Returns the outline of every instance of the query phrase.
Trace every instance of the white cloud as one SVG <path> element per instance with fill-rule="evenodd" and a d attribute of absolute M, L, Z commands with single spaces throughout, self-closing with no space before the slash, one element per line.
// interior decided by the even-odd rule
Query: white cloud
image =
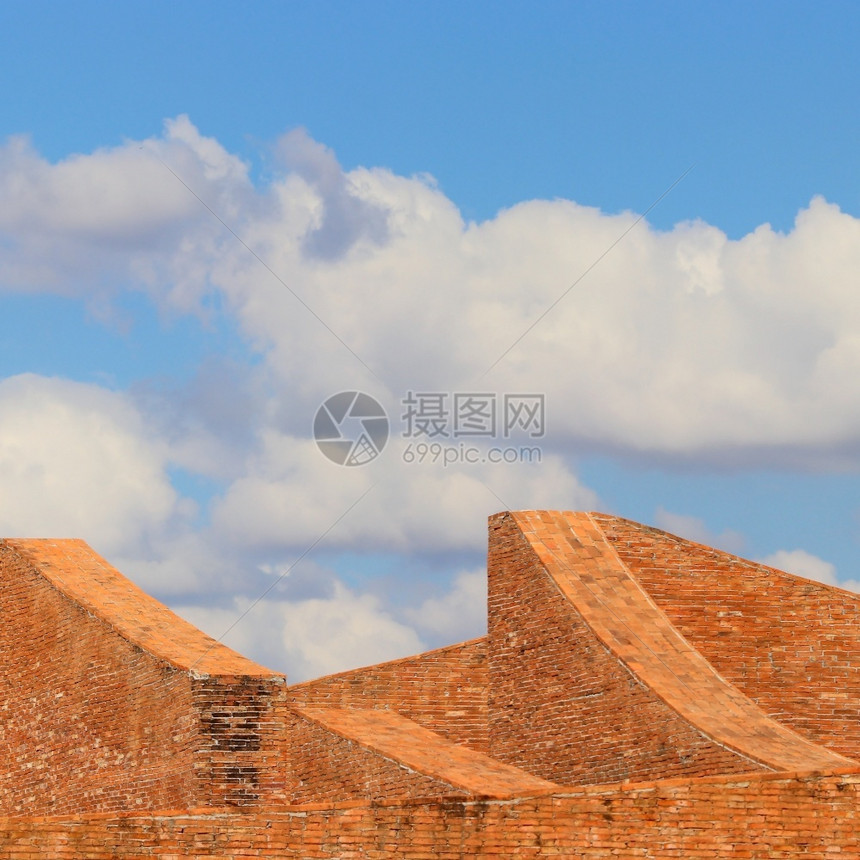
<path fill-rule="evenodd" d="M 292 683 L 336 672 L 412 655 L 432 647 L 463 641 L 486 634 L 486 574 L 483 570 L 463 571 L 455 577 L 448 591 L 439 596 L 425 599 L 418 607 L 402 609 L 403 622 L 375 596 L 356 592 L 327 572 L 311 568 L 310 572 L 320 576 L 325 595 L 295 600 L 266 598 L 253 605 L 247 597 L 238 598 L 230 609 L 185 604 L 175 607 L 177 612 L 199 627 L 236 650 L 274 669 L 286 672 Z"/>
<path fill-rule="evenodd" d="M 860 428 L 860 394 L 848 382 L 860 367 L 860 311 L 852 276 L 860 261 L 860 222 L 819 198 L 798 215 L 794 231 L 783 236 L 765 226 L 736 242 L 701 221 L 658 234 L 642 222 L 485 378 L 482 374 L 635 219 L 634 214 L 609 215 L 565 201 L 523 203 L 482 224 L 465 224 L 451 202 L 437 188 L 378 169 L 342 174 L 353 196 L 387 214 L 388 241 L 357 242 L 332 262 L 304 253 L 303 237 L 325 218 L 326 194 L 293 175 L 274 188 L 282 210 L 270 220 L 249 224 L 249 233 L 278 273 L 383 379 L 389 395 L 398 396 L 410 388 L 448 390 L 456 387 L 545 392 L 552 417 L 549 432 L 558 445 L 729 459 L 765 455 L 787 461 L 856 443 Z M 216 267 L 218 284 L 233 300 L 248 336 L 266 348 L 268 362 L 306 409 L 339 386 L 378 385 L 330 334 L 307 314 L 280 284 L 264 275 L 239 247 Z"/>
<path fill-rule="evenodd" d="M 693 221 L 659 233 L 642 221 L 486 376 L 485 371 L 636 219 L 634 212 L 611 215 L 566 200 L 524 202 L 481 224 L 465 223 L 453 203 L 426 178 L 398 176 L 383 168 L 342 171 L 332 152 L 299 131 L 285 136 L 280 145 L 288 172 L 258 189 L 251 187 L 246 166 L 182 117 L 167 123 L 163 137 L 48 164 L 18 140 L 7 143 L 0 161 L 0 181 L 6 201 L 0 227 L 6 238 L 0 273 L 7 286 L 75 291 L 138 281 L 172 309 L 206 314 L 210 290 L 218 290 L 252 347 L 262 351 L 279 387 L 272 409 L 308 418 L 322 398 L 343 387 L 374 387 L 376 396 L 396 401 L 407 389 L 537 391 L 547 394 L 550 439 L 558 450 L 596 449 L 711 460 L 821 463 L 856 459 L 860 432 L 860 299 L 853 282 L 860 263 L 860 221 L 818 197 L 799 213 L 793 230 L 781 235 L 765 225 L 736 241 L 712 225 Z M 168 164 L 278 274 L 276 279 L 157 160 Z M 291 294 L 299 295 L 377 374 L 377 380 Z"/>
<path fill-rule="evenodd" d="M 242 213 L 255 207 L 246 166 L 212 139 L 203 137 L 185 116 L 165 122 L 164 136 L 71 156 L 52 164 L 41 157 L 24 137 L 10 138 L 0 149 L 0 196 L 5 201 L 0 214 L 0 290 L 51 292 L 79 296 L 95 304 L 130 284 L 147 286 L 184 311 L 200 312 L 198 303 L 205 291 L 211 261 L 226 231 L 171 171 L 173 171 L 212 208 L 240 225 Z"/>
<path fill-rule="evenodd" d="M 418 607 L 405 610 L 405 617 L 421 631 L 434 636 L 443 644 L 450 644 L 485 635 L 487 631 L 487 575 L 485 569 L 474 571 L 464 571 L 456 576 L 449 591 L 441 596 L 428 598 Z"/>
<path fill-rule="evenodd" d="M 831 563 L 802 549 L 779 550 L 760 560 L 764 564 L 784 571 L 829 585 L 837 586 L 846 590 L 860 592 L 860 580 L 840 580 L 837 575 L 836 567 Z"/>
<path fill-rule="evenodd" d="M 274 549 L 305 545 L 327 531 L 338 517 L 367 491 L 367 496 L 326 536 L 326 545 L 414 552 L 485 548 L 487 516 L 502 509 L 562 507 L 592 508 L 597 501 L 594 492 L 582 486 L 559 458 L 547 456 L 543 464 L 441 466 L 430 464 L 406 464 L 402 462 L 403 440 L 394 439 L 374 464 L 354 469 L 337 466 L 325 459 L 312 441 L 269 431 L 263 434 L 263 448 L 249 459 L 244 475 L 233 483 L 213 508 L 213 528 L 239 546 L 264 546 Z"/>
<path fill-rule="evenodd" d="M 283 136 L 280 142 L 279 151 L 286 164 L 320 193 L 320 203 L 315 221 L 303 237 L 302 247 L 305 254 L 324 260 L 337 260 L 344 256 L 358 241 L 367 240 L 380 245 L 388 238 L 387 211 L 372 201 L 365 200 L 345 175 L 331 150 L 310 138 L 305 129 L 298 129 Z"/>
<path fill-rule="evenodd" d="M 766 224 L 737 241 L 701 221 L 658 233 L 642 221 L 488 374 L 488 368 L 637 219 L 635 213 L 608 214 L 568 201 L 526 201 L 481 224 L 465 222 L 456 207 L 427 177 L 402 177 L 382 168 L 342 170 L 332 152 L 299 131 L 279 143 L 287 171 L 255 189 L 242 162 L 181 117 L 166 123 L 162 136 L 49 163 L 20 138 L 0 146 L 0 290 L 42 290 L 100 301 L 130 287 L 144 288 L 170 313 L 225 314 L 237 323 L 256 359 L 252 383 L 223 375 L 157 402 L 60 380 L 19 377 L 0 384 L 0 530 L 7 533 L 83 535 L 144 586 L 175 594 L 197 589 L 203 606 L 203 578 L 219 595 L 253 592 L 259 564 L 304 550 L 368 489 L 370 494 L 324 537 L 326 548 L 407 553 L 473 552 L 484 548 L 486 515 L 505 508 L 599 508 L 595 493 L 580 483 L 570 465 L 580 453 L 595 451 L 678 460 L 856 465 L 860 443 L 860 294 L 854 286 L 860 262 L 860 222 L 818 197 L 799 213 L 793 231 L 779 235 Z M 541 465 L 406 465 L 399 430 L 401 399 L 408 390 L 545 393 L 547 430 Z M 291 640 L 314 618 L 322 631 L 339 622 L 354 651 L 374 660 L 373 630 L 381 630 L 384 656 L 418 645 L 418 634 L 365 595 L 346 590 L 301 601 L 273 601 L 268 610 L 281 654 L 292 654 L 303 672 L 329 671 L 347 653 L 322 636 L 313 650 Z M 395 434 L 380 460 L 363 469 L 344 469 L 325 461 L 310 439 L 311 418 L 324 397 L 349 387 L 367 390 L 386 404 Z M 426 636 L 471 626 L 465 605 L 478 580 L 466 578 L 411 612 L 410 621 Z M 168 479 L 171 465 L 219 482 L 222 489 L 202 525 Z M 743 538 L 729 531 L 714 536 L 700 520 L 660 510 L 657 524 L 691 538 L 738 552 Z M 296 294 L 374 370 L 375 378 L 303 307 Z M 193 195 L 198 194 L 276 273 L 274 277 Z"/>
<path fill-rule="evenodd" d="M 165 472 L 166 450 L 158 440 L 149 439 L 144 422 L 124 396 L 90 385 L 26 374 L 1 381 L 0 390 L 0 533 L 27 536 L 82 537 L 111 554 L 134 546 L 170 518 L 193 514 L 172 487 Z"/>
<path fill-rule="evenodd" d="M 249 600 L 239 599 L 230 610 L 188 605 L 176 608 L 181 615 L 217 639 L 230 629 L 223 640 L 227 645 L 275 670 L 286 672 L 291 683 L 348 669 L 368 665 L 421 652 L 425 647 L 414 630 L 398 622 L 382 606 L 379 600 L 371 595 L 355 593 L 340 582 L 335 582 L 330 596 L 297 601 L 264 600 L 251 607 Z"/>
<path fill-rule="evenodd" d="M 779 550 L 762 559 L 762 563 L 772 567 L 829 585 L 838 585 L 835 565 L 801 549 L 793 550 Z"/>
<path fill-rule="evenodd" d="M 27 374 L 0 380 L 0 536 L 81 538 L 147 591 L 161 596 L 235 588 L 243 567 L 211 536 L 194 528 L 198 505 L 180 495 L 170 482 L 171 449 L 126 395 L 88 384 Z"/>

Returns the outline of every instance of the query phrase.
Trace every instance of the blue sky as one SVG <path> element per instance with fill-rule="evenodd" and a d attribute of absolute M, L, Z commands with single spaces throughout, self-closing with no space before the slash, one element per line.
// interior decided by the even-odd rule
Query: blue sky
<path fill-rule="evenodd" d="M 227 638 L 232 644 L 298 678 L 480 634 L 484 518 L 504 506 L 598 507 L 853 588 L 859 559 L 860 303 L 856 284 L 860 250 L 860 115 L 856 109 L 860 10 L 851 3 L 254 3 L 4 4 L 0 12 L 0 523 L 4 534 L 79 534 L 146 588 L 217 636 L 322 535 L 322 539 Z M 495 468 L 406 466 L 395 442 L 368 467 L 346 470 L 324 461 L 309 435 L 315 409 L 329 393 L 365 389 L 386 404 L 395 430 L 404 392 L 481 390 L 544 392 L 548 412 L 542 464 Z M 576 281 L 556 307 L 485 377 L 481 373 Z M 349 346 L 349 351 L 295 299 L 296 294 Z M 200 203 L 195 193 L 253 250 L 259 260 Z"/>

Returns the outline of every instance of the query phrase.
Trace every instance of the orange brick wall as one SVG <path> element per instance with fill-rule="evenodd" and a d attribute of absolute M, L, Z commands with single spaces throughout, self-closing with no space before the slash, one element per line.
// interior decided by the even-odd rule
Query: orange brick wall
<path fill-rule="evenodd" d="M 290 700 L 299 705 L 353 706 L 392 709 L 453 741 L 483 752 L 487 752 L 487 640 L 483 638 L 412 657 L 335 675 L 289 687 Z"/>
<path fill-rule="evenodd" d="M 173 668 L 155 663 L 149 656 L 116 635 L 64 597 L 6 548 L 0 548 L 0 599 L 3 621 L 0 627 L 0 752 L 6 773 L 0 787 L 0 809 L 8 814 L 61 813 L 79 810 L 125 810 L 139 806 L 179 807 L 203 801 L 193 768 L 199 728 L 191 705 L 191 679 Z"/>
<path fill-rule="evenodd" d="M 489 558 L 489 723 L 490 755 L 557 783 L 574 784 L 754 771 L 761 766 L 708 740 L 641 683 L 596 639 L 573 606 L 560 595 L 511 515 L 504 514 L 491 518 Z"/>
<path fill-rule="evenodd" d="M 595 788 L 575 793 L 493 801 L 457 799 L 408 801 L 388 804 L 340 804 L 286 809 L 263 815 L 204 810 L 168 815 L 87 816 L 81 819 L 0 819 L 0 859 L 5 860 L 147 858 L 199 857 L 208 860 L 247 857 L 305 860 L 392 860 L 461 860 L 551 856 L 597 860 L 628 858 L 718 860 L 727 857 L 767 860 L 802 857 L 813 860 L 860 856 L 860 773 L 845 775 L 790 776 L 774 774 Z"/>
<path fill-rule="evenodd" d="M 815 741 L 851 758 L 860 758 L 860 670 L 860 597 L 780 572 L 632 522 L 600 515 L 593 516 L 630 570 L 682 634 L 728 680 L 737 686 L 768 714 Z"/>
<path fill-rule="evenodd" d="M 0 543 L 0 759 L 4 778 L 0 782 L 0 814 L 23 814 L 126 810 L 138 808 L 183 808 L 202 804 L 237 805 L 283 802 L 286 790 L 283 758 L 286 685 L 283 678 L 216 675 L 183 670 L 139 647 L 51 584 L 13 548 Z M 142 618 L 152 608 L 144 602 L 141 607 Z"/>
<path fill-rule="evenodd" d="M 210 805 L 254 806 L 285 803 L 288 798 L 286 759 L 287 731 L 286 685 L 277 679 L 239 676 L 195 677 L 192 684 L 192 706 L 194 715 L 200 726 L 200 733 L 194 756 L 194 772 L 204 789 L 202 795 Z"/>
<path fill-rule="evenodd" d="M 287 759 L 291 780 L 293 803 L 319 803 L 359 799 L 364 800 L 400 797 L 405 798 L 449 794 L 454 790 L 449 784 L 410 770 L 393 761 L 335 734 L 311 720 L 296 714 L 291 714 L 289 751 Z"/>
<path fill-rule="evenodd" d="M 561 557 L 560 540 L 584 558 L 596 559 L 596 546 L 557 529 L 560 515 L 543 512 L 529 518 L 492 517 L 490 532 L 490 630 L 487 638 L 287 688 L 283 678 L 228 651 L 117 579 L 109 566 L 80 544 L 0 541 L 0 860 L 205 857 L 265 857 L 304 860 L 454 860 L 545 856 L 603 858 L 714 858 L 860 857 L 860 770 L 769 773 L 706 737 L 628 669 L 634 662 L 596 636 L 594 607 L 567 590 L 547 557 Z M 683 634 L 719 671 L 778 719 L 849 756 L 860 753 L 860 681 L 857 676 L 860 599 L 600 514 L 594 516 L 628 567 Z M 524 780 L 507 793 L 486 790 L 505 781 L 489 764 L 451 753 L 397 724 L 408 722 L 379 710 L 396 711 L 449 739 L 571 788 L 538 790 Z M 524 535 L 540 532 L 553 580 Z M 456 781 L 478 773 L 485 782 Z M 642 596 L 624 570 L 624 584 Z M 382 724 L 389 732 L 387 746 L 379 737 Z"/>

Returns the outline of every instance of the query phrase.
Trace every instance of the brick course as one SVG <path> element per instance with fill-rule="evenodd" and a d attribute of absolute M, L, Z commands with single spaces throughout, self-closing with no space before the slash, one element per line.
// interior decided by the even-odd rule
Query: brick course
<path fill-rule="evenodd" d="M 639 784 L 603 786 L 572 792 L 489 801 L 457 797 L 366 803 L 319 804 L 279 809 L 266 814 L 236 814 L 224 810 L 202 809 L 187 812 L 17 819 L 0 819 L 0 858 L 7 860 L 145 858 L 197 857 L 212 860 L 246 857 L 294 858 L 298 860 L 457 860 L 549 857 L 606 860 L 629 858 L 716 860 L 728 857 L 760 860 L 857 858 L 860 854 L 860 772 L 824 775 L 761 774 Z"/>

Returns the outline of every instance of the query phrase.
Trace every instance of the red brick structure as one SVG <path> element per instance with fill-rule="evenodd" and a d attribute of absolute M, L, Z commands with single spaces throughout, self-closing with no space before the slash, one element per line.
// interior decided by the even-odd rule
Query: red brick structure
<path fill-rule="evenodd" d="M 0 540 L 0 858 L 208 858 L 258 857 L 344 860 L 348 858 L 673 857 L 860 857 L 860 597 L 601 513 L 519 512 L 498 514 L 489 521 L 489 634 L 482 639 L 294 686 L 204 635 L 139 590 L 79 541 Z"/>

